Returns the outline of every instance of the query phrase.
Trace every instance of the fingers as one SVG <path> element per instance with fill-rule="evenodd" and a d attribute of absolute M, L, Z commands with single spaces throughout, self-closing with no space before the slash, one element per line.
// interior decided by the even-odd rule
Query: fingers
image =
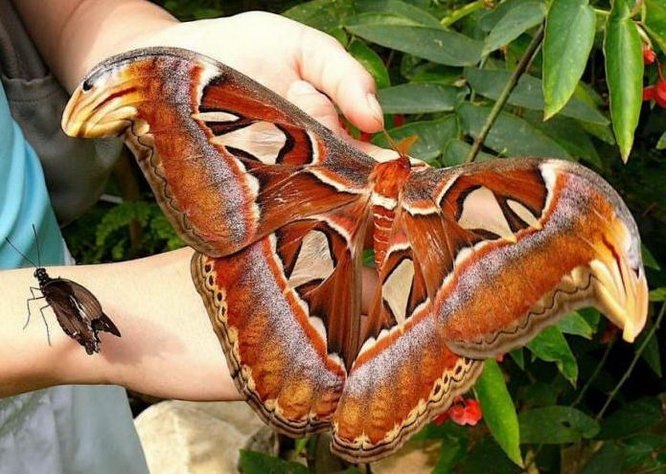
<path fill-rule="evenodd" d="M 375 84 L 371 75 L 351 56 L 344 49 L 336 40 L 329 36 L 307 27 L 304 31 L 297 64 L 304 79 L 312 83 L 329 97 L 338 105 L 342 112 L 355 126 L 366 132 L 375 132 L 381 130 L 383 126 L 383 114 L 375 96 Z"/>
<path fill-rule="evenodd" d="M 346 131 L 341 127 L 336 109 L 329 99 L 323 94 L 316 90 L 309 82 L 303 81 L 295 81 L 290 86 L 287 92 L 287 99 L 309 115 L 317 120 L 338 135 L 346 135 Z"/>
<path fill-rule="evenodd" d="M 303 81 L 295 81 L 290 87 L 287 92 L 287 99 L 309 115 L 337 134 L 346 137 L 352 144 L 366 153 L 374 157 L 378 161 L 387 161 L 399 157 L 396 151 L 379 147 L 371 143 L 358 141 L 351 138 L 346 131 L 340 124 L 337 112 L 330 100 L 323 94 L 316 90 L 309 82 Z"/>

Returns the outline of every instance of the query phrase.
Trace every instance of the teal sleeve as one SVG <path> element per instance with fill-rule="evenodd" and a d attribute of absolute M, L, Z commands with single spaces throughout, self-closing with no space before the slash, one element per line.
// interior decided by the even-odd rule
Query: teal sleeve
<path fill-rule="evenodd" d="M 64 248 L 62 238 L 49 199 L 41 166 L 36 154 L 24 138 L 20 128 L 12 121 L 4 91 L 0 87 L 0 269 L 32 266 L 19 253 L 6 243 L 6 237 L 35 263 L 45 265 L 60 264 L 64 263 Z M 38 233 L 36 239 L 33 230 L 33 224 Z"/>
<path fill-rule="evenodd" d="M 89 472 L 99 474 L 132 473 L 147 474 L 147 466 L 132 419 L 125 391 L 120 387 L 94 386 L 60 386 L 0 399 L 0 473 L 29 472 L 60 474 Z M 7 243 L 5 237 L 36 263 L 47 265 L 64 263 L 64 244 L 51 206 L 39 160 L 10 115 L 4 92 L 0 86 L 0 268 L 14 268 L 32 265 Z M 33 224 L 37 232 L 37 239 L 33 232 Z M 30 293 L 26 287 L 26 299 Z M 47 344 L 45 332 L 43 344 Z"/>

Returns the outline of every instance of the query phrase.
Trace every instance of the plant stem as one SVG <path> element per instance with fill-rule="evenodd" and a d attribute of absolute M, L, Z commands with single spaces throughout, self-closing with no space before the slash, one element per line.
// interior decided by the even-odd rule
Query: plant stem
<path fill-rule="evenodd" d="M 606 349 L 599 363 L 596 367 L 594 371 L 588 379 L 586 383 L 581 390 L 576 398 L 571 405 L 571 407 L 575 407 L 577 405 L 582 401 L 584 395 L 591 385 L 594 380 L 598 375 L 603 367 L 610 353 L 613 346 L 614 346 L 615 340 L 612 340 L 607 344 Z"/>
<path fill-rule="evenodd" d="M 485 8 L 486 4 L 486 0 L 478 0 L 474 2 L 466 5 L 454 11 L 449 15 L 443 18 L 440 22 L 441 26 L 447 27 L 468 15 L 480 9 Z"/>
<path fill-rule="evenodd" d="M 501 93 L 490 112 L 479 134 L 475 140 L 470 151 L 466 157 L 465 162 L 469 163 L 474 161 L 498 116 L 505 105 L 511 93 L 517 84 L 519 79 L 526 71 L 533 57 L 539 49 L 544 36 L 544 24 L 542 23 L 521 59 L 513 73 L 505 85 Z"/>
<path fill-rule="evenodd" d="M 660 325 L 662 319 L 666 311 L 666 303 L 664 303 L 661 308 L 660 312 L 653 326 L 637 350 L 629 367 L 613 390 L 610 393 L 604 405 L 597 415 L 595 420 L 600 420 L 616 395 L 622 386 L 627 380 L 631 374 L 636 364 L 650 341 L 655 334 Z"/>

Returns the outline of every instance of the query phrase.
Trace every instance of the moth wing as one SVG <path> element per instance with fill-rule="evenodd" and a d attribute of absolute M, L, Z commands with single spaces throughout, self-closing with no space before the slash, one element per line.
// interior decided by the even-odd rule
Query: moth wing
<path fill-rule="evenodd" d="M 290 223 L 264 238 L 231 256 L 215 258 L 196 254 L 192 262 L 193 280 L 205 303 L 214 328 L 225 352 L 230 370 L 239 390 L 265 421 L 284 433 L 294 436 L 301 436 L 327 428 L 335 411 L 346 380 L 347 368 L 352 362 L 359 332 L 360 312 L 360 268 L 363 237 L 362 221 L 357 214 L 367 206 L 359 204 L 330 213 Z"/>
<path fill-rule="evenodd" d="M 90 323 L 78 309 L 78 303 L 74 295 L 74 289 L 70 280 L 59 278 L 53 278 L 40 289 L 45 297 L 47 302 L 53 310 L 60 325 L 65 333 L 71 337 L 81 334 L 86 334 L 90 332 Z"/>
<path fill-rule="evenodd" d="M 101 315 L 92 321 L 92 328 L 96 331 L 103 331 L 108 332 L 118 337 L 121 337 L 121 333 L 117 327 L 109 317 L 104 312 Z"/>
<path fill-rule="evenodd" d="M 613 189 L 596 174 L 579 165 L 558 160 L 512 159 L 416 173 L 406 186 L 401 223 L 418 268 L 428 270 L 421 272 L 426 292 L 442 327 L 447 344 L 456 353 L 474 358 L 493 357 L 526 343 L 539 331 L 573 309 L 585 306 L 596 306 L 615 324 L 624 330 L 624 338 L 631 342 L 645 325 L 647 310 L 647 288 L 640 250 L 640 241 L 636 225 L 625 205 Z M 430 191 L 424 194 L 425 183 Z"/>
<path fill-rule="evenodd" d="M 363 343 L 351 369 L 333 421 L 333 434 L 332 449 L 340 456 L 353 462 L 369 462 L 393 452 L 435 416 L 447 409 L 456 397 L 469 389 L 480 375 L 483 365 L 480 361 L 455 354 L 449 347 L 426 287 L 427 270 L 410 244 L 404 226 L 404 212 L 398 210 L 389 237 L 389 244 L 379 272 L 379 283 L 374 302 L 360 339 Z"/>
<path fill-rule="evenodd" d="M 200 252 L 214 256 L 228 255 L 271 233 L 285 224 L 348 205 L 367 192 L 367 179 L 374 163 L 373 159 L 336 138 L 333 133 L 284 99 L 238 72 L 212 59 L 184 50 L 169 48 L 150 48 L 131 52 L 109 59 L 95 68 L 74 93 L 63 116 L 63 129 L 72 136 L 98 137 L 122 134 L 150 183 L 161 207 L 183 239 Z"/>

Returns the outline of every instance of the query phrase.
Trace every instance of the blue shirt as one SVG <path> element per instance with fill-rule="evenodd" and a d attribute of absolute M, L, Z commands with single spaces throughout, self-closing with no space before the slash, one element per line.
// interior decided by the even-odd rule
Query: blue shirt
<path fill-rule="evenodd" d="M 147 468 L 124 390 L 120 387 L 102 386 L 60 386 L 0 399 L 0 474 L 29 473 L 63 474 L 88 472 L 98 474 L 147 473 Z M 65 264 L 65 247 L 50 204 L 40 163 L 34 152 L 11 117 L 4 91 L 0 86 L 0 268 L 13 268 L 32 265 L 5 241 L 6 236 L 31 259 L 44 265 Z M 54 320 L 51 327 L 60 329 Z M 33 232 L 33 224 L 37 232 L 37 239 Z M 26 299 L 30 291 L 26 288 Z M 46 333 L 43 344 L 47 344 Z"/>
<path fill-rule="evenodd" d="M 17 247 L 36 263 L 45 265 L 64 264 L 64 249 L 60 232 L 52 209 L 50 205 L 44 178 L 39 160 L 33 150 L 26 142 L 18 126 L 11 117 L 4 91 L 0 87 L 0 268 L 17 268 L 31 265 L 14 249 L 5 243 L 5 236 Z M 41 262 L 37 262 L 37 243 L 39 243 L 39 255 Z M 37 231 L 37 240 L 32 229 L 33 224 Z"/>

